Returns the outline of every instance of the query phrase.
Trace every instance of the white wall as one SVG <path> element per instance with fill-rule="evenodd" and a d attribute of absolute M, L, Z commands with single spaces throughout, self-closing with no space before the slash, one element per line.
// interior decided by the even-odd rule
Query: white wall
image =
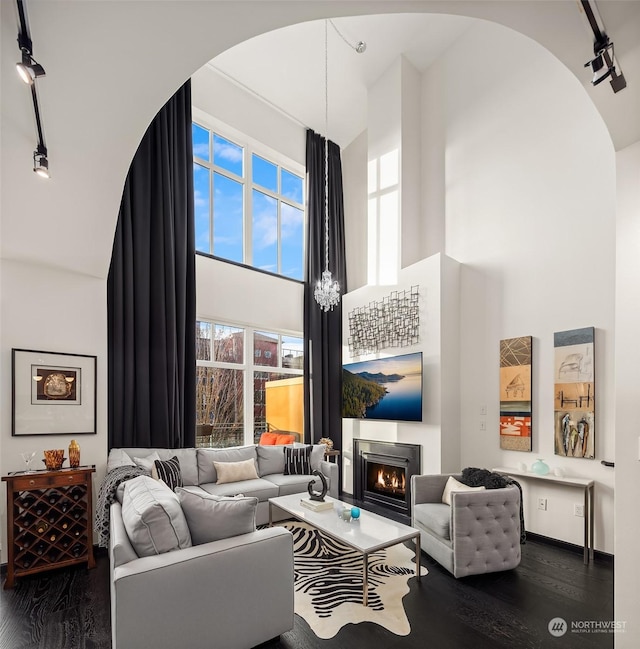
<path fill-rule="evenodd" d="M 459 437 L 457 427 L 457 407 L 452 414 L 449 399 L 452 377 L 442 370 L 447 360 L 443 358 L 443 350 L 457 349 L 459 341 L 455 339 L 457 327 L 448 325 L 459 320 L 457 300 L 451 301 L 443 291 L 444 287 L 457 294 L 457 263 L 438 254 L 400 270 L 397 285 L 373 286 L 369 285 L 348 293 L 343 297 L 343 363 L 348 363 L 422 351 L 423 357 L 423 422 L 378 421 L 354 419 L 343 419 L 343 454 L 346 458 L 343 467 L 343 487 L 346 492 L 353 493 L 353 438 L 417 444 L 422 446 L 422 473 L 438 473 L 458 469 Z M 393 291 L 409 290 L 413 285 L 419 285 L 420 342 L 411 346 L 383 350 L 377 354 L 351 356 L 347 344 L 349 335 L 348 313 L 357 307 L 367 306 L 372 302 L 381 301 Z"/>
<path fill-rule="evenodd" d="M 1 441 L 0 470 L 4 476 L 9 471 L 22 470 L 25 466 L 19 454 L 24 451 L 36 451 L 35 464 L 42 466 L 43 450 L 53 448 L 67 448 L 71 439 L 70 435 L 30 436 L 11 437 L 11 348 L 19 348 L 93 355 L 97 355 L 97 434 L 76 436 L 81 448 L 81 465 L 97 465 L 93 479 L 94 489 L 99 485 L 105 473 L 107 441 L 107 360 L 106 339 L 107 333 L 106 280 L 35 265 L 4 260 L 0 264 L 1 326 L 3 343 L 0 355 L 0 398 L 2 437 Z M 6 484 L 2 483 L 0 495 L 0 529 L 2 536 L 2 562 L 6 561 Z"/>
<path fill-rule="evenodd" d="M 612 142 L 600 117 L 573 76 L 536 43 L 493 24 L 476 24 L 423 76 L 424 156 L 432 165 L 445 147 L 444 169 L 434 174 L 444 180 L 447 255 L 461 262 L 461 329 L 460 366 L 461 458 L 463 466 L 512 466 L 544 457 L 552 467 L 560 466 L 570 475 L 596 479 L 596 548 L 613 553 L 613 473 L 598 461 L 614 457 L 614 390 L 613 359 L 615 263 L 615 163 Z M 596 460 L 569 459 L 553 455 L 553 332 L 587 326 L 596 326 Z M 498 347 L 500 339 L 526 335 L 534 337 L 533 408 L 533 454 L 499 450 Z M 531 531 L 581 545 L 583 519 L 573 516 L 573 503 L 581 503 L 582 493 L 524 483 L 526 527 Z M 531 506 L 536 496 L 548 497 L 548 511 L 540 512 Z M 499 75 L 486 74 L 486 60 L 501 60 Z M 486 417 L 480 415 L 482 406 L 488 408 Z M 430 133 L 436 133 L 432 151 Z"/>
<path fill-rule="evenodd" d="M 615 479 L 615 513 L 617 525 L 615 540 L 615 620 L 626 621 L 626 633 L 616 635 L 616 648 L 621 649 L 636 649 L 640 635 L 640 623 L 637 612 L 637 605 L 640 600 L 640 565 L 637 559 L 640 528 L 640 510 L 637 497 L 640 478 L 640 432 L 636 423 L 640 381 L 640 364 L 638 356 L 638 333 L 640 329 L 640 303 L 638 299 L 638 279 L 640 275 L 640 164 L 640 142 L 617 153 L 617 215 L 616 336 L 616 456 Z"/>
<path fill-rule="evenodd" d="M 301 283 L 279 278 L 270 274 L 258 272 L 239 266 L 197 255 L 196 260 L 196 305 L 198 317 L 209 319 L 220 319 L 225 322 L 249 325 L 258 325 L 268 330 L 302 333 L 303 303 L 303 287 Z"/>

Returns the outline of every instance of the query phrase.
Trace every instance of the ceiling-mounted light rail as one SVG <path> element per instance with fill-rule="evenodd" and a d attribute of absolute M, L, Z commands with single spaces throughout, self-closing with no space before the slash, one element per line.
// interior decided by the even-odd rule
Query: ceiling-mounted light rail
<path fill-rule="evenodd" d="M 580 5 L 583 10 L 589 26 L 593 32 L 594 40 L 593 48 L 594 58 L 587 62 L 583 67 L 591 67 L 593 74 L 591 83 L 596 86 L 609 77 L 612 90 L 616 93 L 625 88 L 627 84 L 619 64 L 615 58 L 614 45 L 607 34 L 602 20 L 595 4 L 595 0 L 580 0 Z"/>
<path fill-rule="evenodd" d="M 19 19 L 18 43 L 21 54 L 21 59 L 16 66 L 20 78 L 31 87 L 31 91 L 37 132 L 37 144 L 36 149 L 33 153 L 33 171 L 42 177 L 49 178 L 48 152 L 45 141 L 36 88 L 36 80 L 46 74 L 44 68 L 33 58 L 33 43 L 29 32 L 25 9 L 24 0 L 16 0 Z"/>

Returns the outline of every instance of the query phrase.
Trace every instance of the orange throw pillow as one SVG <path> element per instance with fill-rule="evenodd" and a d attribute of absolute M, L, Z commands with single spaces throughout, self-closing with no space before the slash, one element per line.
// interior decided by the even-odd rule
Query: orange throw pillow
<path fill-rule="evenodd" d="M 296 439 L 295 435 L 287 434 L 278 434 L 275 443 L 277 445 L 288 445 L 294 443 Z"/>
<path fill-rule="evenodd" d="M 275 445 L 279 436 L 277 433 L 265 432 L 261 434 L 259 442 L 260 445 Z"/>

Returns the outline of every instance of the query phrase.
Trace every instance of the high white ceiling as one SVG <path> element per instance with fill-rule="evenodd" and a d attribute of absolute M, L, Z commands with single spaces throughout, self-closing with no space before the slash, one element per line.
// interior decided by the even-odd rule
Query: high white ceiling
<path fill-rule="evenodd" d="M 419 70 L 424 71 L 445 50 L 468 29 L 475 19 L 457 16 L 437 15 L 396 14 L 340 18 L 333 19 L 333 25 L 327 22 L 328 96 L 328 136 L 344 148 L 367 126 L 367 90 L 401 53 Z M 317 132 L 325 134 L 325 21 L 313 21 L 269 32 L 233 47 L 211 61 L 210 65 Z M 360 40 L 367 44 L 366 52 L 359 54 L 352 48 Z"/>
<path fill-rule="evenodd" d="M 345 148 L 366 127 L 367 89 L 399 55 L 403 55 L 420 71 L 424 71 L 444 51 L 479 19 L 443 14 L 412 14 L 359 15 L 337 18 L 332 21 L 344 38 L 329 23 L 328 30 L 329 137 Z M 239 44 L 217 56 L 210 65 L 245 88 L 249 89 L 303 124 L 321 133 L 325 133 L 325 20 L 298 24 L 269 32 Z M 628 81 L 628 88 L 615 96 L 607 81 L 596 88 L 590 86 L 591 71 L 582 67 L 591 54 L 592 35 L 577 2 L 566 11 L 572 30 L 549 23 L 549 38 L 562 45 L 557 48 L 572 52 L 570 61 L 564 60 L 582 82 L 608 123 L 616 149 L 637 140 L 640 132 L 640 38 L 632 29 L 639 21 L 640 1 L 619 2 L 600 0 L 600 11 L 616 48 L 616 55 Z M 358 54 L 345 41 L 353 45 L 361 40 L 367 43 L 366 53 Z M 487 74 L 499 73 L 500 61 L 487 61 Z"/>

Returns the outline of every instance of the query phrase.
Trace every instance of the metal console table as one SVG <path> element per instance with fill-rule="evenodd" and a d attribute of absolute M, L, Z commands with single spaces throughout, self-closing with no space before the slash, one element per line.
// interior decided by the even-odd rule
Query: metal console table
<path fill-rule="evenodd" d="M 493 472 L 511 476 L 515 478 L 522 478 L 540 481 L 545 481 L 570 487 L 581 488 L 584 493 L 584 563 L 587 564 L 593 562 L 594 554 L 594 520 L 595 516 L 594 505 L 594 480 L 580 478 L 566 477 L 561 477 L 550 474 L 545 475 L 541 475 L 513 468 L 503 467 L 492 468 Z"/>

